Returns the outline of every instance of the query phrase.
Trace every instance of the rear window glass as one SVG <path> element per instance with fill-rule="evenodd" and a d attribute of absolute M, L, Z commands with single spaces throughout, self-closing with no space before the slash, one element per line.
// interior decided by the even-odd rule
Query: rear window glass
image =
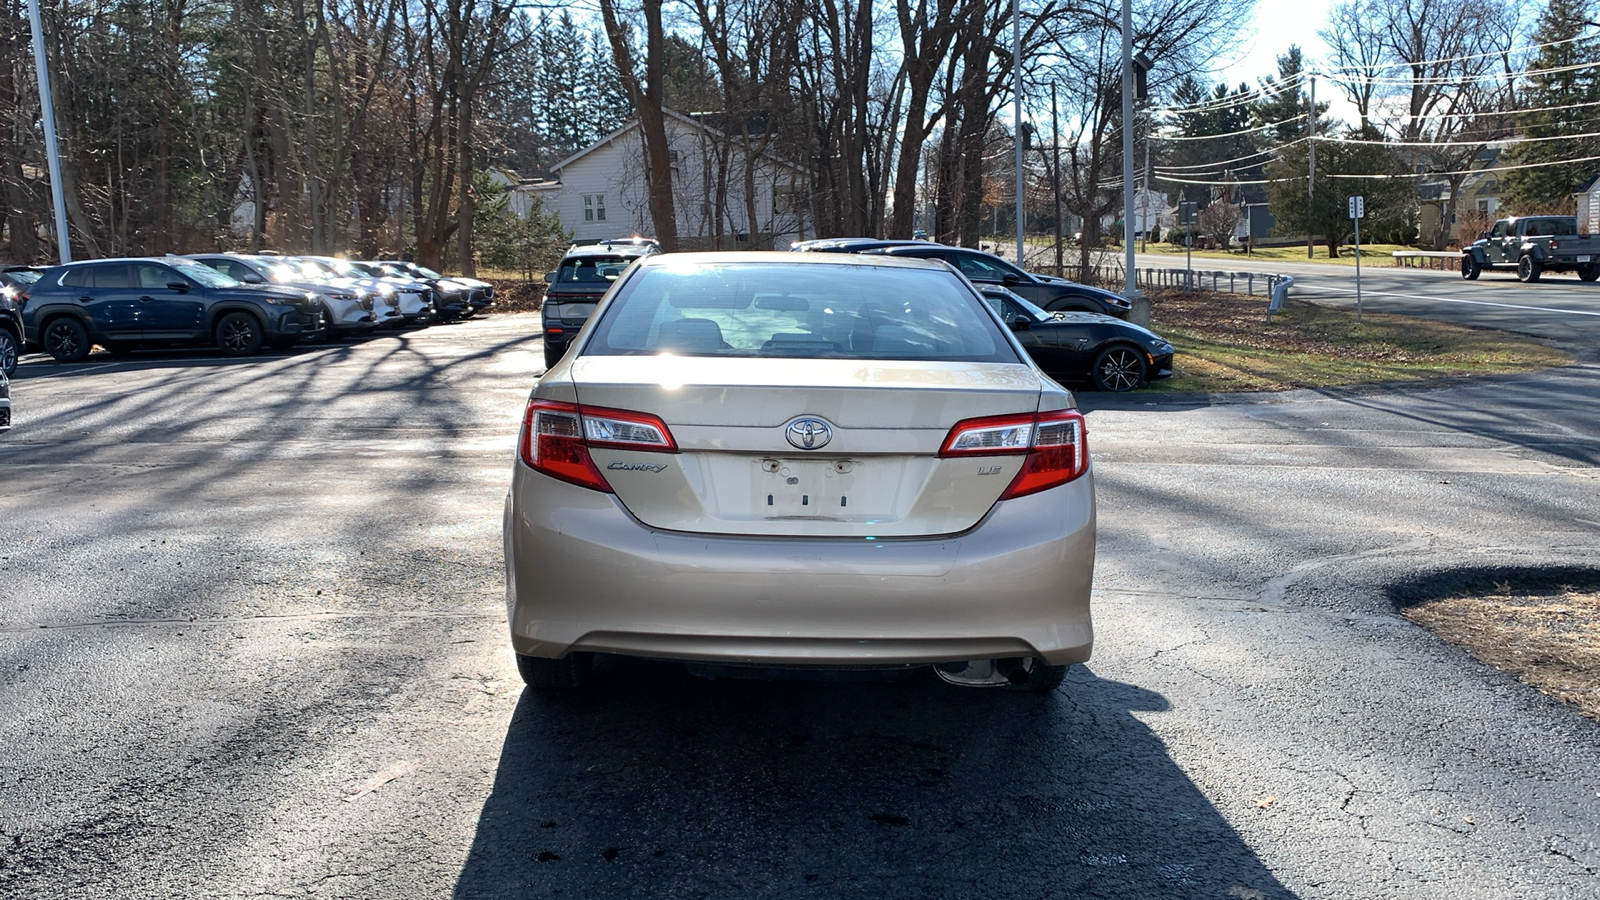
<path fill-rule="evenodd" d="M 559 267 L 556 282 L 563 284 L 580 284 L 607 285 L 617 277 L 637 256 L 611 256 L 591 255 L 580 257 L 564 259 Z"/>
<path fill-rule="evenodd" d="M 618 291 L 581 352 L 585 355 L 651 355 L 821 358 L 1020 362 L 1015 351 L 966 285 L 947 271 L 858 266 L 706 263 L 648 267 L 637 272 Z"/>

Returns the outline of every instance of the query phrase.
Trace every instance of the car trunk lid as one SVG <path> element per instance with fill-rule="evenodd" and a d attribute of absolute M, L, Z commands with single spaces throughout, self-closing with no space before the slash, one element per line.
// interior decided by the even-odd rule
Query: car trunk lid
<path fill-rule="evenodd" d="M 700 358 L 663 356 L 585 356 L 573 362 L 571 372 L 579 406 L 635 411 L 660 417 L 679 447 L 675 454 L 605 446 L 590 447 L 593 461 L 629 512 L 649 527 L 707 534 L 887 537 L 951 534 L 971 528 L 987 513 L 1023 465 L 1021 454 L 941 459 L 940 450 L 954 423 L 970 418 L 1037 411 L 1042 385 L 1034 370 L 1022 364 L 803 359 Z"/>

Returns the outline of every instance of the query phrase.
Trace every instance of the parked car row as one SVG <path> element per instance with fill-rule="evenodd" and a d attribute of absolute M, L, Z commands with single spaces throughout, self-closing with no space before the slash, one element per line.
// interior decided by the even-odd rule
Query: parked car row
<path fill-rule="evenodd" d="M 494 287 L 477 279 L 447 276 L 413 263 L 401 261 L 354 261 L 330 257 L 210 253 L 186 256 L 104 259 L 47 267 L 6 267 L 0 274 L 0 369 L 11 372 L 23 347 L 39 347 L 61 362 L 82 360 L 96 344 L 115 354 L 146 346 L 211 343 L 230 356 L 251 355 L 264 345 L 282 349 L 302 341 L 365 333 L 384 326 L 420 325 L 469 317 L 494 303 Z"/>

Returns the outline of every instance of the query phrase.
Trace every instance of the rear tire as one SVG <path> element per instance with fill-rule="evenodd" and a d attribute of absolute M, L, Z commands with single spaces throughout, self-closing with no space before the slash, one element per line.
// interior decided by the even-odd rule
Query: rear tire
<path fill-rule="evenodd" d="M 240 311 L 226 313 L 218 322 L 214 332 L 215 343 L 226 355 L 238 357 L 253 355 L 260 350 L 263 342 L 263 326 L 252 314 Z"/>
<path fill-rule="evenodd" d="M 40 336 L 40 342 L 51 356 L 61 362 L 73 362 L 80 361 L 87 357 L 91 346 L 87 329 L 75 319 L 68 317 L 62 317 L 53 320 L 46 325 Z"/>
<path fill-rule="evenodd" d="M 1524 255 L 1519 259 L 1517 269 L 1517 278 L 1524 283 L 1533 283 L 1539 281 L 1542 274 L 1542 264 L 1530 255 Z"/>
<path fill-rule="evenodd" d="M 1482 272 L 1482 268 L 1474 257 L 1470 255 L 1464 255 L 1461 264 L 1461 273 L 1464 280 L 1477 280 Z"/>
<path fill-rule="evenodd" d="M 1578 275 L 1581 281 L 1588 282 L 1593 282 L 1600 278 L 1600 263 L 1591 263 L 1591 264 L 1579 270 Z"/>
<path fill-rule="evenodd" d="M 564 356 L 565 348 L 558 350 L 546 345 L 544 352 L 545 365 L 547 370 L 554 367 L 560 360 Z"/>
<path fill-rule="evenodd" d="M 517 663 L 520 675 L 527 686 L 542 691 L 570 691 L 581 687 L 589 678 L 593 665 L 593 653 L 572 652 L 559 659 L 548 659 L 517 654 Z"/>
<path fill-rule="evenodd" d="M 1032 693 L 1050 693 L 1062 684 L 1069 667 L 1065 665 L 1059 666 L 1048 666 L 1036 657 L 1033 661 L 1033 668 L 1029 671 L 1027 679 L 1019 684 L 1015 683 L 1006 686 L 1005 690 Z"/>
<path fill-rule="evenodd" d="M 1092 380 L 1097 390 L 1108 392 L 1125 392 L 1134 390 L 1143 385 L 1147 376 L 1147 364 L 1142 353 L 1130 345 L 1118 344 L 1103 349 L 1095 356 L 1091 371 Z"/>

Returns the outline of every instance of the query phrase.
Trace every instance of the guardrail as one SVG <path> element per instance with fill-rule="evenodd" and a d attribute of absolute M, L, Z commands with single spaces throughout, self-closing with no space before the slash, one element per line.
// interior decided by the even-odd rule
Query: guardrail
<path fill-rule="evenodd" d="M 1433 251 L 1410 250 L 1406 251 L 1393 251 L 1394 265 L 1398 267 L 1425 268 L 1455 271 L 1459 270 L 1462 253 L 1458 251 Z"/>
<path fill-rule="evenodd" d="M 1295 281 L 1291 276 L 1269 273 L 1173 268 L 1135 268 L 1135 285 L 1142 289 L 1176 289 L 1236 293 L 1244 293 L 1251 296 L 1261 295 L 1270 298 L 1266 321 L 1271 322 L 1272 313 L 1282 308 Z M 1091 266 L 1087 272 L 1074 265 L 1065 267 L 1061 277 L 1118 292 L 1124 287 L 1123 268 L 1119 265 Z M 1040 267 L 1046 272 L 1054 267 Z"/>

